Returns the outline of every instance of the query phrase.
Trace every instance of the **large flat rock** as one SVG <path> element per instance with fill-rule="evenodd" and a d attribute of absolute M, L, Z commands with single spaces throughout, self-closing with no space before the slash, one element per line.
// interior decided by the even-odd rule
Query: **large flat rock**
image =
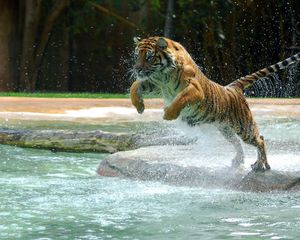
<path fill-rule="evenodd" d="M 202 155 L 198 145 L 187 145 L 183 146 L 158 146 L 146 147 L 134 150 L 116 153 L 109 156 L 101 162 L 97 171 L 99 175 L 113 177 L 123 177 L 141 180 L 151 180 L 183 186 L 219 187 L 224 188 L 247 191 L 256 191 L 261 192 L 270 191 L 300 189 L 300 172 L 293 172 L 273 170 L 255 173 L 251 171 L 249 162 L 246 162 L 244 169 L 232 169 L 230 166 L 230 153 L 228 157 L 216 152 L 215 156 L 211 155 Z"/>

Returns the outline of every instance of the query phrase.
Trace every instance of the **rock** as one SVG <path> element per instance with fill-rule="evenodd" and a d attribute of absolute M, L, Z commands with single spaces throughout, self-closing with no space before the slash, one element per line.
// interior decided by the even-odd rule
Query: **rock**
<path fill-rule="evenodd" d="M 15 146 L 29 148 L 48 149 L 54 151 L 81 152 L 90 152 L 111 153 L 138 148 L 142 146 L 160 145 L 171 144 L 181 144 L 188 143 L 191 141 L 181 137 L 169 136 L 167 132 L 160 132 L 136 133 L 132 134 L 128 133 L 112 133 L 101 131 L 77 131 L 55 130 L 22 130 L 0 129 L 0 144 L 12 145 Z"/>
<path fill-rule="evenodd" d="M 120 177 L 124 177 L 143 180 L 152 180 L 164 182 L 170 184 L 189 186 L 216 187 L 226 188 L 245 191 L 255 191 L 300 190 L 300 172 L 269 171 L 256 173 L 246 169 L 235 170 L 230 168 L 230 155 L 227 151 L 218 150 L 210 146 L 212 144 L 205 145 L 205 138 L 200 145 L 191 144 L 196 140 L 186 138 L 181 135 L 171 134 L 168 130 L 143 132 L 133 134 L 127 133 L 111 133 L 100 131 L 76 131 L 54 130 L 22 130 L 0 129 L 0 144 L 6 144 L 23 147 L 46 149 L 54 151 L 89 152 L 114 153 L 102 161 L 98 169 L 98 173 L 103 176 Z M 213 158 L 210 158 L 205 155 L 211 149 Z M 251 166 L 248 162 L 246 166 Z"/>
<path fill-rule="evenodd" d="M 244 176 L 241 182 L 237 184 L 238 189 L 246 191 L 250 191 L 263 192 L 268 191 L 285 190 L 300 189 L 300 173 L 282 172 L 271 170 L 272 171 L 258 172 L 252 172 L 254 171 L 249 172 L 246 176 Z"/>
<path fill-rule="evenodd" d="M 47 130 L 3 130 L 3 128 L 0 132 L 0 143 L 3 144 L 12 145 L 20 147 L 32 148 L 47 149 L 54 151 L 84 152 L 100 152 L 111 153 L 122 150 L 134 148 L 131 136 L 119 134 L 112 134 L 100 131 L 86 132 L 65 131 L 61 130 L 57 131 Z"/>
<path fill-rule="evenodd" d="M 249 169 L 232 169 L 229 165 L 230 161 L 226 164 L 217 163 L 213 165 L 211 160 L 204 161 L 196 155 L 193 148 L 189 146 L 174 146 L 156 147 L 141 148 L 136 150 L 115 153 L 105 158 L 100 164 L 97 171 L 99 175 L 113 177 L 122 177 L 141 180 L 147 180 L 160 181 L 165 183 L 183 186 L 218 187 L 246 191 L 264 192 L 271 191 L 296 189 L 300 187 L 300 173 L 281 172 L 272 170 L 264 172 L 254 172 Z"/>

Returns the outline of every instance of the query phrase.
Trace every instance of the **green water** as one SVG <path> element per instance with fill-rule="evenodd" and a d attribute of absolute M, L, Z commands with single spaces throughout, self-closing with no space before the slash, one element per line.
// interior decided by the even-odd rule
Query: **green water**
<path fill-rule="evenodd" d="M 0 169 L 0 239 L 179 239 L 299 239 L 300 233 L 300 192 L 262 193 L 249 193 L 220 189 L 194 188 L 171 186 L 155 182 L 144 182 L 114 178 L 101 177 L 96 175 L 96 169 L 100 162 L 106 155 L 100 154 L 54 153 L 49 151 L 26 149 L 0 145 L 1 158 Z M 291 143 L 298 142 L 300 125 L 299 121 L 289 120 L 283 121 L 279 120 L 271 122 L 260 122 L 262 132 L 272 140 L 285 139 L 291 139 Z M 295 145 L 290 144 L 289 149 L 270 149 L 271 154 L 280 151 L 291 154 L 295 157 L 299 156 L 299 149 L 295 151 Z M 52 128 L 69 129 L 66 124 L 52 123 L 52 125 L 35 125 L 37 129 Z M 141 125 L 127 125 L 119 124 L 118 129 L 137 128 Z M 86 129 L 77 125 L 73 128 Z M 85 127 L 89 130 L 97 126 Z"/>
<path fill-rule="evenodd" d="M 95 154 L 54 153 L 47 151 L 26 149 L 4 146 L 0 146 L 2 158 L 0 165 L 0 197 L 1 201 L 0 212 L 0 239 L 242 239 L 297 239 L 300 235 L 300 192 L 263 194 L 247 193 L 217 189 L 190 188 L 170 186 L 152 182 L 143 182 L 113 178 L 98 177 L 95 172 L 100 161 L 105 155 Z"/>

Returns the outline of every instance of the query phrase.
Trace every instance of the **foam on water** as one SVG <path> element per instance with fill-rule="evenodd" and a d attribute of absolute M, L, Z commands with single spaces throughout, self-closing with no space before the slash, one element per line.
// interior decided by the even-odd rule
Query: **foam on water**
<path fill-rule="evenodd" d="M 66 110 L 65 114 L 72 117 L 97 117 L 95 118 L 103 117 L 107 118 L 108 117 L 112 117 L 115 115 L 123 115 L 127 116 L 132 114 L 135 115 L 136 113 L 136 109 L 132 108 L 124 107 L 103 107 L 101 108 L 93 108 L 78 110 Z M 163 111 L 159 109 L 147 109 L 147 112 L 157 113 L 161 113 Z"/>

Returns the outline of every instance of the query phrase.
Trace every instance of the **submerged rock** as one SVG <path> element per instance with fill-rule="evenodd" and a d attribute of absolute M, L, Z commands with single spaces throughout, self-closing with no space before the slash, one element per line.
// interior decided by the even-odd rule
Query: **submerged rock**
<path fill-rule="evenodd" d="M 211 160 L 203 158 L 194 154 L 194 149 L 189 146 L 167 146 L 165 147 L 148 147 L 130 151 L 116 153 L 109 156 L 102 161 L 99 166 L 97 171 L 99 175 L 113 177 L 123 177 L 141 180 L 149 180 L 160 181 L 165 183 L 184 186 L 219 187 L 238 190 L 247 191 L 263 192 L 270 191 L 295 189 L 300 188 L 300 173 L 293 173 L 274 171 L 272 170 L 264 172 L 255 172 L 243 169 L 233 169 L 228 165 L 216 162 L 213 166 Z"/>

